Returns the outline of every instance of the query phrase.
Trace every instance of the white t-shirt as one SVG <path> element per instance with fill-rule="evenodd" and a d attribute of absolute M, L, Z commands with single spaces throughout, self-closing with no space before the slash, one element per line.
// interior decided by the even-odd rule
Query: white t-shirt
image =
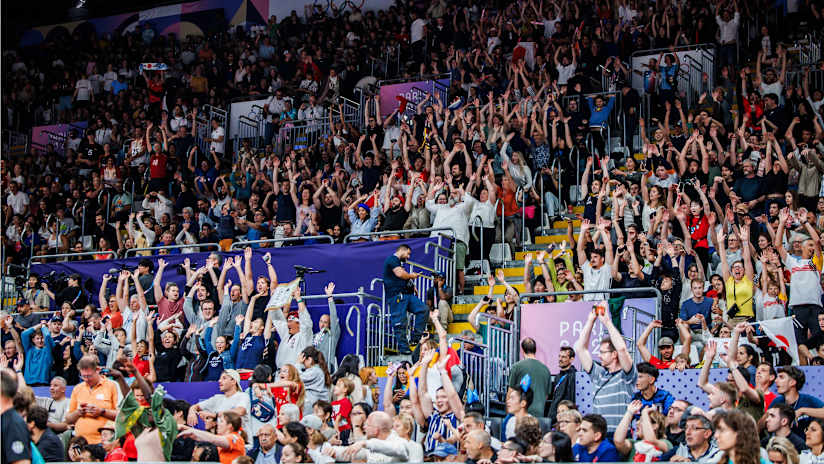
<path fill-rule="evenodd" d="M 544 38 L 550 38 L 556 31 L 556 26 L 559 21 L 560 23 L 560 17 L 555 19 L 546 19 L 543 21 L 544 29 Z"/>
<path fill-rule="evenodd" d="M 779 80 L 771 84 L 767 84 L 766 82 L 762 82 L 760 86 L 760 92 L 762 96 L 772 93 L 776 95 L 781 99 L 783 89 L 783 85 Z"/>
<path fill-rule="evenodd" d="M 117 73 L 113 71 L 108 71 L 103 76 L 103 86 L 104 90 L 108 92 L 111 91 L 112 83 L 117 80 Z"/>
<path fill-rule="evenodd" d="M 246 430 L 249 427 L 248 418 L 250 410 L 250 402 L 248 392 L 239 391 L 228 398 L 223 394 L 218 394 L 198 403 L 201 408 L 209 412 L 215 413 L 219 413 L 239 407 L 243 407 L 247 413 L 242 416 L 243 422 L 243 426 Z"/>
<path fill-rule="evenodd" d="M 587 261 L 582 268 L 584 279 L 583 290 L 601 290 L 610 288 L 612 275 L 610 265 L 605 263 L 598 269 L 593 269 L 589 261 Z M 582 300 L 589 301 L 603 300 L 609 298 L 609 294 L 585 294 Z"/>
<path fill-rule="evenodd" d="M 76 82 L 77 96 L 77 101 L 86 101 L 90 100 L 92 89 L 92 85 L 90 81 L 86 79 L 81 79 Z"/>
<path fill-rule="evenodd" d="M 418 41 L 423 39 L 423 31 L 424 27 L 427 23 L 427 21 L 421 18 L 417 18 L 411 25 L 410 28 L 410 36 L 411 40 L 410 43 L 414 43 Z"/>
<path fill-rule="evenodd" d="M 210 145 L 210 149 L 214 149 L 215 152 L 220 153 L 224 153 L 225 137 L 225 132 L 223 128 L 219 126 L 218 128 L 214 129 L 211 133 L 210 137 L 212 141 Z M 224 137 L 224 141 L 218 142 L 215 140 L 222 137 Z"/>
<path fill-rule="evenodd" d="M 29 198 L 27 194 L 19 190 L 16 194 L 9 193 L 7 200 L 7 205 L 10 206 L 15 214 L 24 214 L 26 208 L 29 204 Z"/>
<path fill-rule="evenodd" d="M 821 299 L 820 272 L 816 267 L 812 259 L 807 259 L 787 254 L 784 264 L 791 273 L 789 307 L 806 304 L 821 305 Z"/>
<path fill-rule="evenodd" d="M 572 63 L 566 66 L 562 65 L 557 65 L 556 68 L 559 74 L 558 81 L 558 85 L 566 85 L 568 81 L 574 74 L 576 69 L 576 65 Z"/>

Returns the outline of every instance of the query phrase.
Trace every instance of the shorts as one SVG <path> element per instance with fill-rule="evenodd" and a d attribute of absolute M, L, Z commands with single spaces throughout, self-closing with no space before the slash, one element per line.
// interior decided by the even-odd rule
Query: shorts
<path fill-rule="evenodd" d="M 59 103 L 58 110 L 60 111 L 71 110 L 72 108 L 72 96 L 70 95 L 68 96 L 61 96 L 59 99 Z"/>
<path fill-rule="evenodd" d="M 465 270 L 466 266 L 467 245 L 463 242 L 459 240 L 456 240 L 455 249 L 455 266 L 456 270 Z"/>

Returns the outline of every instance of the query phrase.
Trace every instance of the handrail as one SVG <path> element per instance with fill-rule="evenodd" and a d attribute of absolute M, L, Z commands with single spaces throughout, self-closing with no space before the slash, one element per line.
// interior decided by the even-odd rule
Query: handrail
<path fill-rule="evenodd" d="M 640 294 L 654 292 L 656 295 L 656 312 L 655 317 L 660 319 L 660 306 L 662 299 L 662 293 L 658 288 L 652 287 L 639 287 L 637 288 L 605 289 L 591 290 L 583 290 L 552 292 L 541 292 L 523 293 L 519 295 L 518 302 L 519 306 L 521 304 L 521 300 L 525 298 L 549 296 L 566 296 L 573 295 L 596 294 L 619 294 L 623 293 L 634 294 Z"/>
<path fill-rule="evenodd" d="M 256 128 L 258 127 L 259 121 L 248 117 L 244 115 L 240 115 L 238 119 L 238 122 L 252 126 Z M 250 122 L 245 122 L 248 121 Z"/>
<path fill-rule="evenodd" d="M 199 248 L 213 247 L 219 250 L 221 246 L 217 243 L 206 242 L 208 243 L 183 244 L 181 245 L 172 245 L 151 247 L 139 248 L 130 248 L 125 251 L 124 257 L 129 257 L 130 253 L 135 253 L 145 251 L 155 251 L 175 249 L 186 248 Z"/>
<path fill-rule="evenodd" d="M 247 245 L 269 243 L 289 242 L 313 239 L 321 239 L 326 240 L 328 239 L 330 244 L 334 244 L 334 238 L 328 235 L 319 235 L 315 236 L 286 237 L 280 238 L 245 241 L 236 242 L 232 243 L 230 250 L 234 250 L 239 249 Z"/>
<path fill-rule="evenodd" d="M 31 265 L 33 260 L 38 260 L 38 261 L 47 259 L 67 257 L 87 256 L 98 255 L 112 255 L 113 259 L 117 257 L 116 252 L 109 250 L 103 251 L 78 252 L 74 253 L 66 253 L 47 255 L 37 255 L 30 259 L 29 265 Z"/>
<path fill-rule="evenodd" d="M 407 261 L 406 264 L 428 271 L 432 273 L 440 272 L 438 270 L 419 263 L 410 261 Z M 420 276 L 423 277 L 431 277 L 429 276 Z"/>
<path fill-rule="evenodd" d="M 431 80 L 435 81 L 439 79 L 447 78 L 451 78 L 451 73 L 430 74 L 418 75 L 414 77 L 408 78 L 400 78 L 380 80 L 375 84 L 379 87 L 385 85 L 395 84 L 407 82 L 414 82 L 427 80 Z"/>
<path fill-rule="evenodd" d="M 664 53 L 676 53 L 681 51 L 700 50 L 704 50 L 708 48 L 715 49 L 715 44 L 711 43 L 703 43 L 699 44 L 694 44 L 677 47 L 671 50 L 670 48 L 660 48 L 654 49 L 638 50 L 634 52 L 630 55 L 630 59 L 636 56 L 648 55 Z"/>
<path fill-rule="evenodd" d="M 446 231 L 454 234 L 449 238 L 454 238 L 457 234 L 453 227 L 439 227 L 437 228 L 413 229 L 399 230 L 385 231 L 354 234 L 349 234 L 344 237 L 344 243 L 348 243 L 351 238 L 365 238 L 392 235 L 416 234 L 426 232 Z"/>
<path fill-rule="evenodd" d="M 381 298 L 378 297 L 365 292 L 363 288 L 361 287 L 358 292 L 339 293 L 335 293 L 331 295 L 321 294 L 323 295 L 303 295 L 301 298 L 304 300 L 309 300 L 333 298 L 341 298 L 354 297 L 358 298 L 361 304 L 363 304 L 363 299 L 365 298 L 372 299 L 377 301 L 381 301 Z"/>
<path fill-rule="evenodd" d="M 437 248 L 451 254 L 453 253 L 453 250 L 442 246 L 433 242 L 428 242 L 425 244 L 425 248 L 424 250 L 425 254 L 428 254 L 430 246 Z"/>

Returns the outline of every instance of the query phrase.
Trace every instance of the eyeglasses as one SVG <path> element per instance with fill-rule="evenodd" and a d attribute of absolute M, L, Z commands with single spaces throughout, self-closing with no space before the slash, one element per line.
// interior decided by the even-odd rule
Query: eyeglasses
<path fill-rule="evenodd" d="M 692 427 L 688 426 L 684 429 L 687 431 L 706 430 L 708 430 L 708 428 L 704 427 Z"/>

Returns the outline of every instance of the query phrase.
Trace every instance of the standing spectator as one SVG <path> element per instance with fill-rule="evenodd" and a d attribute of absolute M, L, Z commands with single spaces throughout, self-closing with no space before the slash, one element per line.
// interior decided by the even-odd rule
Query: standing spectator
<path fill-rule="evenodd" d="M 551 402 L 547 416 L 553 420 L 553 422 L 557 422 L 558 407 L 562 401 L 566 401 L 575 402 L 575 391 L 577 370 L 573 364 L 575 357 L 575 351 L 572 347 L 566 346 L 562 346 L 559 353 L 559 372 L 554 377 L 551 385 L 550 398 Z"/>
<path fill-rule="evenodd" d="M 28 464 L 32 462 L 32 454 L 30 433 L 25 422 L 14 408 L 14 398 L 18 391 L 18 379 L 14 372 L 4 367 L 0 372 L 0 435 L 2 435 L 2 464 Z"/>
<path fill-rule="evenodd" d="M 26 354 L 25 372 L 24 376 L 28 385 L 35 386 L 39 386 L 48 385 L 54 361 L 52 353 L 55 345 L 50 332 L 46 326 L 46 322 L 42 321 L 37 325 L 26 329 L 20 336 Z"/>
<path fill-rule="evenodd" d="M 112 381 L 100 375 L 97 356 L 86 355 L 79 360 L 77 367 L 83 382 L 73 388 L 66 420 L 67 424 L 74 424 L 75 435 L 85 438 L 89 443 L 96 444 L 101 442 L 101 437 L 98 429 L 105 424 L 107 420 L 115 420 L 117 413 L 118 396 L 117 385 Z"/>
<path fill-rule="evenodd" d="M 577 249 L 578 263 L 581 267 L 584 276 L 583 283 L 584 290 L 590 290 L 605 289 L 610 287 L 612 275 L 611 268 L 611 264 L 614 260 L 611 238 L 605 230 L 605 224 L 598 224 L 597 231 L 603 239 L 605 250 L 594 248 L 590 250 L 586 249 L 584 239 L 591 227 L 591 222 L 585 218 L 581 224 L 577 245 Z M 589 293 L 584 295 L 583 299 L 587 301 L 602 300 L 608 298 L 608 294 L 597 294 Z M 576 347 L 576 351 L 580 351 Z"/>
<path fill-rule="evenodd" d="M 299 354 L 307 347 L 312 345 L 313 324 L 304 300 L 301 298 L 300 287 L 296 286 L 293 292 L 299 311 L 289 311 L 286 317 L 281 308 L 270 308 L 264 336 L 266 340 L 270 339 L 271 329 L 275 329 L 281 341 L 277 348 L 276 361 L 277 366 L 282 367 L 288 364 L 297 365 Z"/>
<path fill-rule="evenodd" d="M 579 338 L 573 346 L 579 355 L 582 368 L 590 377 L 593 384 L 597 389 L 593 399 L 593 412 L 598 416 L 597 427 L 590 421 L 588 427 L 588 452 L 592 453 L 605 438 L 608 431 L 613 432 L 623 416 L 632 394 L 637 377 L 637 372 L 622 335 L 612 323 L 609 313 L 605 311 L 606 302 L 597 303 L 590 313 Z M 589 351 L 591 332 L 597 319 L 607 330 L 609 338 L 602 339 L 599 346 L 600 362 L 594 362 Z M 603 431 L 600 430 L 600 421 L 604 421 Z M 600 438 L 595 440 L 599 432 Z"/>
<path fill-rule="evenodd" d="M 383 278 L 386 300 L 389 304 L 390 319 L 394 333 L 398 341 L 398 350 L 400 355 L 407 356 L 412 354 L 409 347 L 410 341 L 406 336 L 407 330 L 407 313 L 411 312 L 414 316 L 414 327 L 411 334 L 411 341 L 418 341 L 425 329 L 427 320 L 427 307 L 414 293 L 413 280 L 420 276 L 415 272 L 407 272 L 402 266 L 411 256 L 411 249 L 408 245 L 402 244 L 397 249 L 395 253 L 386 258 L 383 269 Z"/>
<path fill-rule="evenodd" d="M 815 337 L 822 332 L 817 318 L 822 312 L 822 290 L 820 285 L 821 271 L 815 263 L 821 263 L 822 256 L 819 236 L 812 224 L 808 222 L 806 214 L 799 216 L 798 220 L 811 237 L 804 240 L 801 246 L 801 256 L 789 254 L 783 245 L 784 232 L 789 219 L 789 210 L 785 208 L 779 215 L 779 224 L 774 241 L 774 245 L 790 274 L 790 293 L 789 307 L 795 319 L 802 326 L 796 329 L 796 336 L 798 345 L 806 345 L 809 331 L 811 337 Z M 802 357 L 802 364 L 806 364 L 806 358 Z"/>
<path fill-rule="evenodd" d="M 536 358 L 537 347 L 534 339 L 527 337 L 522 340 L 520 345 L 523 352 L 524 359 L 514 364 L 510 370 L 509 389 L 520 390 L 522 379 L 529 374 L 531 380 L 529 388 L 534 399 L 528 407 L 528 413 L 535 417 L 543 417 L 545 409 L 545 399 L 549 397 L 549 388 L 552 378 L 548 368 Z"/>

